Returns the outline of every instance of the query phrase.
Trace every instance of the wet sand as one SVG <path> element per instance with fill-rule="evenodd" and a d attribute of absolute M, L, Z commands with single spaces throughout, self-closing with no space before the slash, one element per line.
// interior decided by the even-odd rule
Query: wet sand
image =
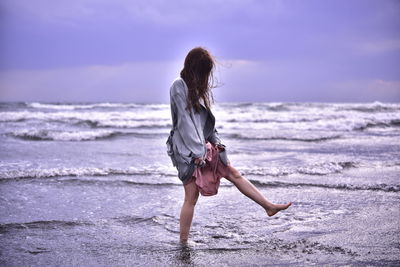
<path fill-rule="evenodd" d="M 24 180 L 1 182 L 1 205 L 2 223 L 0 227 L 1 265 L 5 266 L 82 265 L 116 266 L 135 265 L 143 266 L 168 265 L 185 265 L 208 266 L 212 265 L 243 266 L 329 264 L 336 265 L 395 265 L 400 262 L 399 229 L 399 207 L 392 204 L 399 201 L 398 193 L 364 190 L 344 190 L 324 188 L 274 188 L 260 187 L 261 191 L 275 202 L 283 202 L 289 199 L 295 200 L 291 208 L 272 217 L 268 217 L 263 210 L 239 193 L 237 189 L 226 182 L 222 186 L 218 195 L 214 197 L 201 197 L 197 206 L 191 236 L 192 244 L 187 247 L 178 244 L 178 228 L 179 208 L 182 202 L 183 188 L 178 185 L 163 185 L 157 186 L 117 184 L 97 179 L 76 183 L 74 176 L 35 182 Z"/>

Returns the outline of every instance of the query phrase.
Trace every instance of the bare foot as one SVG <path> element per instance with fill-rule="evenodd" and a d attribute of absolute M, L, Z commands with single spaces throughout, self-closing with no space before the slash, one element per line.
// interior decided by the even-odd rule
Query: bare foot
<path fill-rule="evenodd" d="M 267 210 L 266 211 L 268 215 L 269 216 L 271 217 L 272 216 L 279 212 L 279 211 L 287 209 L 290 205 L 291 207 L 292 202 L 287 203 L 289 204 L 273 204 L 273 206 Z"/>

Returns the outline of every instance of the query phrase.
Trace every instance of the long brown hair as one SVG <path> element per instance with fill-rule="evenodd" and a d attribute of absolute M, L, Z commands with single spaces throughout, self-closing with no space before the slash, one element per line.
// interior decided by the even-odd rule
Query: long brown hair
<path fill-rule="evenodd" d="M 207 50 L 201 47 L 196 47 L 191 50 L 188 54 L 185 59 L 184 66 L 180 74 L 181 78 L 184 80 L 188 87 L 188 104 L 187 108 L 189 109 L 193 108 L 197 112 L 199 112 L 201 107 L 200 106 L 199 100 L 203 99 L 206 107 L 210 110 L 211 104 L 214 102 L 212 93 L 210 89 L 214 87 L 214 81 L 213 72 L 215 68 L 215 63 L 213 58 Z"/>

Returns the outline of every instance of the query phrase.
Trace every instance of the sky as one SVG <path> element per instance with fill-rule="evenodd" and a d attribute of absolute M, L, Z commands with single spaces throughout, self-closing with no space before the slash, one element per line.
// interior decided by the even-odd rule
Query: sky
<path fill-rule="evenodd" d="M 400 0 L 204 0 L 200 1 L 182 0 L 60 0 L 1 0 L 0 5 L 0 101 L 87 102 L 116 102 L 169 103 L 169 86 L 182 69 L 184 58 L 191 48 L 201 46 L 207 48 L 217 61 L 216 75 L 219 87 L 213 90 L 216 102 L 400 102 Z"/>

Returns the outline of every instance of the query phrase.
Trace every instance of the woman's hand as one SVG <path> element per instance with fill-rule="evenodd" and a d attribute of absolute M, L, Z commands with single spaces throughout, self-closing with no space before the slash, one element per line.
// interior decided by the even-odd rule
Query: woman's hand
<path fill-rule="evenodd" d="M 224 151 L 225 149 L 225 145 L 218 143 L 220 144 L 216 144 L 217 149 L 220 151 Z"/>
<path fill-rule="evenodd" d="M 195 164 L 196 165 L 200 167 L 204 166 L 206 162 L 201 158 L 195 158 L 194 162 Z"/>

